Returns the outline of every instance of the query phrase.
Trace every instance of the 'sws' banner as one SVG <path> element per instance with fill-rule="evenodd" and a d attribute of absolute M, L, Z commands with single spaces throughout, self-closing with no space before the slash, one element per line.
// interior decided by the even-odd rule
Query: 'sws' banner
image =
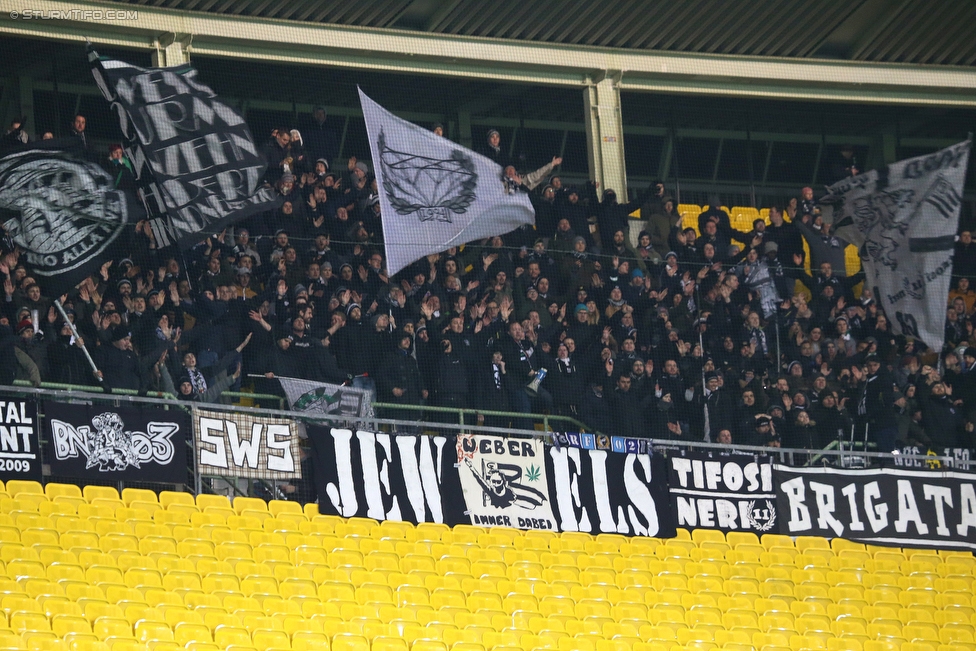
<path fill-rule="evenodd" d="M 429 522 L 453 525 L 465 522 L 465 507 L 455 463 L 457 459 L 454 437 L 398 435 L 309 426 L 307 430 L 314 454 L 314 478 L 321 513 L 352 517 L 368 517 L 380 520 L 403 520 L 416 523 Z"/>
<path fill-rule="evenodd" d="M 555 530 L 556 526 L 551 507 L 545 469 L 545 445 L 539 440 L 468 434 L 457 436 L 457 460 L 463 494 L 471 524 L 486 526 L 501 526 L 525 529 Z"/>
<path fill-rule="evenodd" d="M 468 524 L 562 531 L 672 537 L 676 534 L 668 511 L 667 468 L 663 459 L 646 455 L 613 453 L 607 451 L 549 447 L 536 440 L 466 434 L 452 437 L 402 435 L 310 427 L 308 433 L 314 449 L 315 479 L 321 513 L 454 525 Z"/>
<path fill-rule="evenodd" d="M 546 469 L 549 479 L 549 492 L 554 502 L 559 530 L 588 532 L 593 534 L 616 533 L 633 536 L 674 537 L 675 531 L 668 508 L 668 469 L 664 458 L 655 455 L 615 453 L 611 451 L 548 447 Z"/>
<path fill-rule="evenodd" d="M 199 409 L 194 411 L 194 429 L 199 471 L 201 475 L 277 480 L 302 478 L 297 423 L 292 420 L 263 417 L 239 412 L 220 412 Z"/>
<path fill-rule="evenodd" d="M 675 526 L 688 529 L 703 528 L 719 529 L 723 531 L 752 531 L 758 533 L 777 533 L 779 529 L 773 481 L 771 458 L 737 454 L 713 454 L 688 452 L 675 454 L 668 459 L 671 470 L 669 482 L 670 504 Z"/>
<path fill-rule="evenodd" d="M 40 453 L 36 401 L 29 399 L 0 397 L 0 480 L 5 482 L 12 479 L 42 481 L 42 465 Z"/>
<path fill-rule="evenodd" d="M 850 470 L 823 468 L 793 468 L 776 465 L 773 470 L 780 516 L 780 534 L 844 538 L 869 544 L 916 547 L 976 549 L 976 474 L 957 472 L 917 471 L 891 468 L 871 470 Z"/>
<path fill-rule="evenodd" d="M 56 403 L 45 402 L 46 428 L 50 449 L 47 458 L 53 476 L 70 477 L 88 480 L 141 481 L 168 483 L 185 483 L 187 479 L 186 443 L 190 433 L 189 417 L 183 411 Z"/>

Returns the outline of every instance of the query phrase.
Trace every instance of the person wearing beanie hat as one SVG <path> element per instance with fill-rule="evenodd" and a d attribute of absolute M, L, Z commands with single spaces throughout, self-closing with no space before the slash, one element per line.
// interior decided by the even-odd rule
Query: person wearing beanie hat
<path fill-rule="evenodd" d="M 486 131 L 485 140 L 485 144 L 478 151 L 483 155 L 489 158 L 496 163 L 503 169 L 509 165 L 511 161 L 501 145 L 500 131 L 496 128 L 490 128 Z"/>
<path fill-rule="evenodd" d="M 146 383 L 138 357 L 133 350 L 131 340 L 131 333 L 127 327 L 121 324 L 115 326 L 109 335 L 109 344 L 99 346 L 91 352 L 96 365 L 99 370 L 98 375 L 103 382 L 106 389 L 120 388 L 138 391 L 144 388 Z"/>

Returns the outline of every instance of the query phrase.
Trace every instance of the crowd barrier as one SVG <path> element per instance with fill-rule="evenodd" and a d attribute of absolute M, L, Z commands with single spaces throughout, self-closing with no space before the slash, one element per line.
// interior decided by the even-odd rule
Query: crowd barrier
<path fill-rule="evenodd" d="M 664 537 L 674 536 L 677 528 L 840 537 L 876 545 L 976 549 L 976 477 L 960 454 L 889 454 L 860 449 L 784 449 L 630 438 L 571 431 L 556 432 L 520 431 L 458 423 L 426 423 L 370 417 L 312 416 L 305 412 L 231 405 L 189 403 L 166 398 L 16 387 L 0 389 L 0 478 L 163 488 L 248 495 L 257 487 L 302 482 L 317 495 L 320 513 L 377 519 Z"/>

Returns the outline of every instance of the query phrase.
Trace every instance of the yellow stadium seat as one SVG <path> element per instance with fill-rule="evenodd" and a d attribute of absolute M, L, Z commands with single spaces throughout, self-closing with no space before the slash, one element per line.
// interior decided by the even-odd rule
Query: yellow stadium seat
<path fill-rule="evenodd" d="M 121 501 L 119 493 L 116 488 L 109 486 L 101 486 L 87 485 L 82 490 L 83 497 L 90 503 L 97 499 L 104 499 Z"/>
<path fill-rule="evenodd" d="M 304 516 L 304 512 L 301 505 L 296 502 L 281 500 L 272 500 L 267 503 L 267 510 L 275 517 L 283 513 L 290 514 L 295 514 Z"/>
<path fill-rule="evenodd" d="M 15 497 L 23 493 L 44 494 L 44 488 L 39 482 L 24 480 L 9 480 L 6 484 L 6 493 L 11 497 Z"/>
<path fill-rule="evenodd" d="M 370 644 L 368 639 L 360 635 L 336 635 L 332 640 L 331 651 L 370 651 Z"/>
<path fill-rule="evenodd" d="M 247 510 L 251 511 L 266 512 L 268 511 L 267 503 L 263 500 L 258 498 L 240 497 L 235 497 L 233 501 L 232 506 L 237 513 L 240 514 Z"/>
<path fill-rule="evenodd" d="M 130 506 L 133 501 L 140 501 L 154 503 L 158 503 L 158 499 L 156 494 L 154 491 L 146 489 L 130 488 L 123 488 L 121 495 L 121 500 L 126 506 Z"/>
<path fill-rule="evenodd" d="M 220 495 L 200 494 L 196 496 L 196 505 L 201 509 L 213 508 L 230 509 L 231 507 L 231 502 L 226 496 Z"/>
<path fill-rule="evenodd" d="M 172 491 L 161 491 L 158 496 L 158 500 L 161 506 L 166 509 L 173 504 L 182 504 L 192 506 L 196 504 L 193 495 L 189 493 Z"/>
<path fill-rule="evenodd" d="M 53 502 L 56 498 L 60 497 L 83 498 L 82 490 L 77 486 L 72 484 L 52 483 L 44 485 L 44 492 Z"/>

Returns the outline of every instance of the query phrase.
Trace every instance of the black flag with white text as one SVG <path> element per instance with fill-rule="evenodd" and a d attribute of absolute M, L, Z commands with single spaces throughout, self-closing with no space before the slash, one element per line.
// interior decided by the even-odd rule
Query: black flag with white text
<path fill-rule="evenodd" d="M 95 80 L 105 99 L 113 105 L 127 143 L 126 153 L 134 165 L 138 188 L 146 204 L 154 234 L 160 246 L 178 244 L 185 248 L 239 220 L 276 207 L 280 200 L 271 188 L 261 185 L 267 165 L 243 118 L 197 78 L 197 71 L 188 65 L 165 68 L 142 68 L 98 54 L 90 48 L 89 59 Z"/>

